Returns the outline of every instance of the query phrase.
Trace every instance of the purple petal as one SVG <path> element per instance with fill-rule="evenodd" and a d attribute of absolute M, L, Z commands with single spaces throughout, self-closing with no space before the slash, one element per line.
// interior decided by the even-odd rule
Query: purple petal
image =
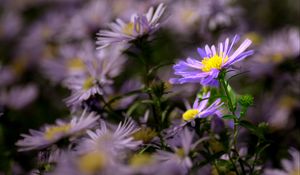
<path fill-rule="evenodd" d="M 206 53 L 203 49 L 199 48 L 197 50 L 198 52 L 202 59 L 203 58 L 208 57 Z"/>

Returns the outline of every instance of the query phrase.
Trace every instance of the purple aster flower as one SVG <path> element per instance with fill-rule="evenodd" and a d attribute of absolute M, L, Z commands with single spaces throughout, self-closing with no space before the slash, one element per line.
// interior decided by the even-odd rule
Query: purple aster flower
<path fill-rule="evenodd" d="M 17 141 L 16 145 L 20 147 L 18 151 L 27 151 L 37 149 L 42 149 L 50 146 L 54 144 L 60 140 L 64 138 L 69 138 L 72 136 L 78 135 L 88 129 L 92 128 L 97 120 L 98 120 L 99 116 L 94 113 L 89 113 L 88 114 L 86 110 L 84 110 L 81 115 L 80 117 L 74 116 L 74 117 L 70 122 L 66 122 L 61 120 L 57 120 L 55 125 L 47 125 L 41 130 L 34 130 L 30 129 L 28 134 L 22 134 L 23 139 Z"/>
<path fill-rule="evenodd" d="M 174 84 L 176 83 L 181 84 L 190 82 L 193 83 L 201 83 L 202 85 L 217 86 L 218 84 L 217 78 L 221 70 L 227 69 L 233 64 L 242 60 L 248 56 L 253 55 L 253 50 L 245 51 L 249 46 L 253 42 L 247 38 L 234 52 L 233 49 L 234 45 L 238 42 L 239 38 L 236 34 L 230 44 L 228 37 L 224 43 L 219 43 L 219 47 L 217 49 L 213 44 L 210 48 L 207 44 L 204 49 L 198 48 L 198 52 L 202 59 L 202 60 L 195 59 L 191 58 L 187 58 L 186 61 L 180 61 L 175 65 L 173 67 L 175 71 L 175 75 L 183 76 L 180 78 L 171 78 L 170 83 Z"/>
<path fill-rule="evenodd" d="M 208 116 L 216 114 L 216 115 L 220 116 L 221 114 L 220 108 L 223 104 L 219 98 L 210 105 L 208 105 L 208 101 L 210 96 L 210 92 L 207 93 L 203 95 L 203 98 L 203 99 L 205 99 L 199 102 L 199 100 L 200 99 L 196 98 L 192 107 L 189 106 L 187 110 L 182 116 L 183 120 L 188 121 L 192 120 L 196 118 L 204 118 Z"/>
<path fill-rule="evenodd" d="M 98 34 L 98 36 L 96 44 L 99 45 L 98 49 L 101 49 L 105 47 L 114 43 L 117 43 L 125 41 L 125 42 L 133 40 L 140 36 L 142 36 L 146 34 L 150 34 L 157 30 L 160 26 L 160 25 L 159 21 L 163 14 L 165 10 L 165 6 L 162 2 L 156 9 L 155 11 L 153 7 L 150 8 L 146 14 L 141 15 L 133 14 L 130 21 L 126 22 L 121 19 L 117 19 L 115 23 L 111 23 L 109 27 L 110 27 L 110 30 L 101 30 Z"/>

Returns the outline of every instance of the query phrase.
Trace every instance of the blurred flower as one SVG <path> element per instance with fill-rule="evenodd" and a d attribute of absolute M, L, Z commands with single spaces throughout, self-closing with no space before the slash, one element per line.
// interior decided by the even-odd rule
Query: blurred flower
<path fill-rule="evenodd" d="M 8 66 L 6 66 L 0 65 L 0 80 L 1 84 L 0 87 L 4 87 L 11 84 L 15 81 L 16 77 L 15 73 L 13 69 L 10 65 Z"/>
<path fill-rule="evenodd" d="M 253 58 L 252 61 L 252 66 L 249 67 L 253 69 L 252 70 L 251 73 L 260 75 L 263 73 L 272 73 L 273 71 L 273 67 L 289 59 L 293 59 L 300 55 L 300 37 L 299 30 L 296 28 L 287 28 L 277 32 L 266 38 L 264 42 L 258 47 L 257 52 Z"/>
<path fill-rule="evenodd" d="M 219 98 L 210 105 L 208 105 L 208 103 L 210 96 L 210 92 L 208 92 L 202 96 L 203 101 L 202 99 L 199 103 L 199 99 L 197 96 L 192 107 L 189 106 L 187 111 L 182 115 L 183 120 L 188 121 L 194 120 L 196 118 L 203 118 L 216 114 L 219 116 L 221 115 L 220 108 L 223 104 Z"/>
<path fill-rule="evenodd" d="M 85 56 L 78 58 L 83 60 L 84 66 L 83 65 L 84 70 L 83 73 L 78 75 L 73 76 L 71 75 L 64 80 L 64 85 L 69 88 L 72 92 L 71 96 L 66 99 L 66 103 L 69 105 L 75 105 L 79 104 L 83 101 L 86 100 L 93 95 L 97 94 L 102 95 L 104 94 L 104 90 L 108 88 L 113 83 L 112 78 L 118 75 L 122 69 L 123 63 L 127 60 L 120 56 L 121 50 L 124 48 L 120 45 L 113 46 L 107 47 L 96 54 L 92 49 L 88 49 L 84 52 Z"/>
<path fill-rule="evenodd" d="M 155 153 L 155 158 L 163 164 L 167 166 L 167 165 L 172 164 L 179 166 L 179 169 L 185 174 L 187 173 L 188 169 L 192 167 L 192 161 L 189 156 L 190 151 L 192 150 L 194 146 L 192 143 L 193 135 L 194 134 L 187 130 L 189 129 L 184 129 L 182 133 L 180 135 L 180 144 L 179 146 L 171 145 L 171 148 L 173 152 L 158 150 L 156 154 Z"/>
<path fill-rule="evenodd" d="M 109 130 L 106 124 L 103 120 L 101 123 L 100 129 L 98 129 L 94 132 L 92 131 L 88 131 L 87 134 L 88 134 L 90 138 L 86 139 L 81 146 L 80 150 L 86 151 L 84 150 L 92 150 L 90 151 L 97 150 L 105 150 L 112 156 L 116 156 L 120 157 L 124 156 L 124 152 L 135 149 L 141 144 L 141 141 L 135 141 L 133 137 L 131 135 L 139 129 L 135 126 L 134 120 L 127 118 L 124 122 L 120 122 L 117 128 L 113 131 Z"/>
<path fill-rule="evenodd" d="M 296 56 L 300 55 L 300 37 L 299 30 L 296 28 L 289 28 L 282 30 L 273 34 L 265 40 L 262 44 L 258 49 L 258 54 L 252 59 L 261 63 L 266 63 L 268 64 L 273 63 L 278 63 L 284 61 L 284 59 L 296 57 Z"/>
<path fill-rule="evenodd" d="M 106 0 L 99 1 L 97 0 L 91 0 L 93 1 L 89 1 L 85 4 L 83 4 L 82 8 L 78 10 L 74 9 L 73 15 L 68 23 L 64 26 L 64 30 L 60 33 L 60 38 L 64 40 L 81 39 L 89 39 L 91 35 L 91 33 L 94 33 L 97 29 L 110 20 L 112 13 L 109 7 L 110 3 Z"/>
<path fill-rule="evenodd" d="M 70 174 L 75 175 L 101 175 L 106 174 L 104 175 L 115 174 L 121 174 L 120 167 L 113 159 L 113 157 L 103 150 L 92 150 L 94 151 L 78 152 L 72 152 L 70 151 L 60 156 L 60 158 L 57 163 L 57 165 L 53 171 L 48 174 L 52 175 Z"/>
<path fill-rule="evenodd" d="M 142 143 L 146 143 L 144 144 L 151 142 L 152 139 L 157 136 L 157 134 L 155 130 L 151 128 L 147 127 L 142 127 L 141 129 L 135 132 L 134 132 L 132 136 L 133 136 L 134 140 L 140 140 L 144 142 Z"/>
<path fill-rule="evenodd" d="M 30 85 L 22 86 L 17 86 L 13 87 L 9 90 L 1 90 L 0 88 L 0 105 L 6 106 L 13 109 L 21 109 L 25 107 L 29 104 L 35 100 L 38 95 L 38 90 L 37 86 L 33 84 L 28 84 Z"/>
<path fill-rule="evenodd" d="M 41 131 L 33 130 L 29 130 L 30 134 L 24 134 L 20 135 L 25 139 L 20 140 L 15 144 L 20 147 L 19 151 L 26 151 L 36 149 L 42 149 L 47 147 L 55 143 L 64 138 L 67 138 L 72 136 L 92 127 L 95 123 L 96 119 L 97 121 L 99 117 L 98 115 L 97 117 L 95 113 L 89 113 L 89 114 L 85 111 L 84 110 L 80 117 L 78 117 L 74 116 L 74 117 L 70 122 L 66 122 L 59 120 L 57 120 L 56 125 L 46 125 Z"/>
<path fill-rule="evenodd" d="M 145 15 L 140 15 L 134 14 L 131 16 L 131 20 L 129 22 L 125 22 L 121 19 L 117 19 L 115 23 L 111 23 L 110 26 L 110 30 L 101 30 L 98 34 L 98 36 L 96 44 L 99 45 L 98 49 L 101 49 L 105 47 L 114 43 L 131 41 L 141 36 L 152 33 L 159 28 L 160 25 L 159 20 L 163 14 L 166 7 L 162 4 L 160 4 L 155 11 L 153 7 L 151 7 Z"/>
<path fill-rule="evenodd" d="M 300 155 L 299 151 L 293 148 L 291 148 L 290 150 L 289 148 L 289 153 L 292 157 L 293 158 L 289 160 L 287 159 L 283 159 L 281 162 L 282 168 L 283 168 L 282 170 L 276 169 L 267 169 L 264 171 L 264 175 L 299 175 L 300 173 Z"/>
<path fill-rule="evenodd" d="M 210 12 L 202 14 L 202 26 L 208 26 L 209 30 L 214 30 L 218 27 L 222 26 L 230 26 L 234 20 L 238 18 L 239 15 L 240 17 L 241 12 L 241 8 L 235 5 L 233 5 L 233 0 L 216 0 L 208 1 L 202 0 L 202 8 L 206 9 Z"/>
<path fill-rule="evenodd" d="M 25 57 L 28 62 L 35 65 L 45 58 L 52 57 L 51 52 L 49 52 L 49 47 L 50 43 L 54 43 L 58 39 L 58 35 L 61 30 L 63 30 L 63 27 L 67 19 L 66 14 L 59 12 L 52 12 L 40 17 L 39 19 L 35 21 L 28 27 L 26 31 L 24 31 L 24 36 L 20 38 L 20 41 L 16 47 L 16 51 L 20 57 Z"/>
<path fill-rule="evenodd" d="M 231 25 L 236 20 L 238 20 L 242 10 L 238 6 L 234 5 L 232 0 L 214 0 L 208 1 L 204 0 L 200 0 L 190 1 L 185 0 L 181 1 L 176 1 L 170 4 L 171 8 L 171 12 L 172 16 L 170 16 L 169 21 L 169 27 L 173 30 L 177 30 L 184 34 L 194 31 L 193 29 L 200 30 L 203 34 L 205 31 L 206 35 L 210 30 L 214 30 L 220 27 L 227 27 Z"/>
<path fill-rule="evenodd" d="M 296 123 L 292 122 L 290 116 L 292 112 L 293 108 L 300 104 L 298 100 L 297 102 L 297 98 L 292 96 L 284 96 L 282 97 L 276 97 L 276 104 L 275 104 L 272 106 L 268 106 L 269 110 L 270 109 L 271 113 L 268 120 L 269 120 L 269 122 L 270 126 L 276 129 L 282 129 L 292 127 L 289 125 L 293 124 L 292 125 Z"/>
<path fill-rule="evenodd" d="M 7 10 L 9 11 L 3 11 L 0 17 L 0 24 L 1 22 L 0 31 L 0 39 L 10 39 L 14 37 L 19 33 L 22 28 L 22 20 L 20 14 L 14 11 Z"/>
<path fill-rule="evenodd" d="M 172 4 L 171 8 L 171 12 L 169 12 L 173 15 L 169 17 L 168 21 L 169 27 L 173 30 L 177 30 L 182 33 L 186 33 L 190 32 L 192 27 L 198 28 L 199 21 L 201 14 L 206 13 L 207 13 L 208 9 L 206 8 L 202 8 L 201 3 L 198 2 L 200 1 L 177 1 Z"/>
<path fill-rule="evenodd" d="M 190 82 L 193 83 L 200 83 L 205 86 L 206 85 L 214 86 L 218 85 L 217 79 L 220 71 L 229 68 L 233 64 L 242 60 L 248 56 L 253 54 L 253 50 L 248 51 L 244 51 L 250 46 L 251 42 L 248 38 L 231 54 L 234 44 L 239 41 L 239 37 L 236 35 L 229 46 L 229 39 L 227 38 L 224 43 L 219 43 L 218 53 L 215 46 L 211 46 L 211 49 L 207 44 L 205 47 L 205 51 L 198 47 L 198 54 L 203 58 L 200 62 L 196 59 L 191 58 L 187 58 L 186 61 L 179 61 L 176 65 L 172 66 L 175 71 L 174 75 L 179 75 L 184 78 L 171 78 L 170 81 L 172 83 L 177 83 L 181 84 Z"/>

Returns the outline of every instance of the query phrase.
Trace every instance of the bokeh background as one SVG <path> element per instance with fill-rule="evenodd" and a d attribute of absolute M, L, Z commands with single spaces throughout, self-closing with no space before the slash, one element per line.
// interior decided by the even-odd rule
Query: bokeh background
<path fill-rule="evenodd" d="M 70 111 L 63 100 L 70 95 L 70 91 L 62 85 L 68 70 L 76 67 L 76 55 L 88 45 L 90 50 L 96 50 L 96 33 L 101 29 L 107 28 L 107 24 L 113 21 L 117 18 L 128 19 L 132 13 L 143 13 L 151 6 L 163 2 L 168 6 L 160 28 L 153 38 L 151 44 L 153 59 L 148 61 L 152 64 L 165 63 L 169 65 L 160 69 L 158 77 L 167 83 L 172 74 L 172 65 L 168 64 L 191 55 L 197 57 L 196 48 L 217 43 L 236 34 L 253 41 L 252 49 L 256 50 L 255 54 L 236 66 L 240 74 L 231 78 L 230 82 L 236 92 L 240 94 L 250 94 L 254 96 L 255 103 L 248 112 L 247 118 L 255 123 L 264 121 L 269 123 L 271 130 L 268 137 L 273 142 L 268 150 L 271 165 L 280 166 L 280 158 L 287 156 L 287 148 L 294 147 L 300 149 L 300 132 L 299 128 L 300 116 L 300 39 L 299 35 L 300 1 L 296 0 L 201 0 L 166 0 L 160 1 L 137 0 L 0 0 L 0 147 L 0 173 L 21 174 L 30 170 L 34 164 L 35 152 L 23 153 L 17 152 L 16 142 L 20 137 L 20 133 L 27 133 L 29 128 L 37 129 L 46 123 L 54 123 L 55 119 L 67 117 Z M 110 94 L 120 94 L 140 86 L 139 67 L 135 60 L 128 58 L 120 75 L 115 77 Z M 176 86 L 168 85 L 169 91 L 184 92 L 178 93 L 171 99 L 181 102 L 183 98 L 192 98 L 199 89 L 199 85 L 184 85 Z M 129 99 L 121 104 L 115 104 L 120 112 L 125 111 L 134 99 Z M 251 142 L 251 137 L 247 137 L 248 141 Z"/>

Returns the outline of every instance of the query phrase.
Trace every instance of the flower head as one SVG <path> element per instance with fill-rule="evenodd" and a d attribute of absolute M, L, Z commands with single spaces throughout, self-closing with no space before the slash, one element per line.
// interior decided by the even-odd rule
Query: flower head
<path fill-rule="evenodd" d="M 135 149 L 137 146 L 141 144 L 141 141 L 135 141 L 133 137 L 132 136 L 133 133 L 137 131 L 137 129 L 133 121 L 134 120 L 127 119 L 123 122 L 119 123 L 119 124 L 115 130 L 113 131 L 107 128 L 107 126 L 103 120 L 101 123 L 100 129 L 98 129 L 94 132 L 90 131 L 87 132 L 90 137 L 90 138 L 85 140 L 80 149 L 81 150 L 85 151 L 86 150 L 106 150 L 111 155 L 116 155 L 120 156 L 122 152 L 129 150 Z"/>
<path fill-rule="evenodd" d="M 48 125 L 41 131 L 33 130 L 29 130 L 30 134 L 31 135 L 25 134 L 20 135 L 25 139 L 20 140 L 15 144 L 20 147 L 19 151 L 26 151 L 36 149 L 42 149 L 47 147 L 51 145 L 64 138 L 66 138 L 78 133 L 79 133 L 84 130 L 87 129 L 91 128 L 99 117 L 97 116 L 93 113 L 87 114 L 85 110 L 81 115 L 82 116 L 73 118 L 70 122 L 66 122 L 59 120 L 58 120 L 56 125 Z"/>
<path fill-rule="evenodd" d="M 199 60 L 191 58 L 187 58 L 186 61 L 181 61 L 176 64 L 173 67 L 175 71 L 174 75 L 179 75 L 183 78 L 174 78 L 170 79 L 170 83 L 177 83 L 181 84 L 189 82 L 196 83 L 200 83 L 203 85 L 207 85 L 214 86 L 218 85 L 217 79 L 219 74 L 221 70 L 229 68 L 233 64 L 242 60 L 248 56 L 253 54 L 252 50 L 248 51 L 244 51 L 251 45 L 251 40 L 247 39 L 233 52 L 234 45 L 238 42 L 239 38 L 238 36 L 235 36 L 229 45 L 229 39 L 227 38 L 224 43 L 220 43 L 217 50 L 214 45 L 210 47 L 206 44 L 205 49 L 198 48 L 198 52 L 202 59 L 203 60 Z"/>
<path fill-rule="evenodd" d="M 113 43 L 116 43 L 124 41 L 130 41 L 135 39 L 140 36 L 153 33 L 160 25 L 159 20 L 163 14 L 165 10 L 165 8 L 164 4 L 160 4 L 155 11 L 153 7 L 150 8 L 146 14 L 141 15 L 133 14 L 130 21 L 126 22 L 121 19 L 117 19 L 115 23 L 111 23 L 109 27 L 110 27 L 110 30 L 101 30 L 98 34 L 98 41 L 95 43 L 99 45 L 99 49 L 101 49 Z"/>
<path fill-rule="evenodd" d="M 107 47 L 96 54 L 89 46 L 85 52 L 85 57 L 80 57 L 84 65 L 83 70 L 81 74 L 73 75 L 68 76 L 64 81 L 64 85 L 69 88 L 73 93 L 66 99 L 66 103 L 70 106 L 75 105 L 75 106 L 79 104 L 83 101 L 87 100 L 93 95 L 103 95 L 105 90 L 110 89 L 110 85 L 113 83 L 112 78 L 118 75 L 122 69 L 123 63 L 127 60 L 119 54 L 124 47 L 121 45 L 114 45 L 114 47 Z"/>
<path fill-rule="evenodd" d="M 193 133 L 191 133 L 188 129 L 184 129 L 182 133 L 179 136 L 180 141 L 179 145 L 171 145 L 172 150 L 173 152 L 164 151 L 160 150 L 156 153 L 155 158 L 159 161 L 163 163 L 161 164 L 167 165 L 174 164 L 179 166 L 180 167 L 179 169 L 183 172 L 187 172 L 187 171 L 192 165 L 192 161 L 190 157 L 189 156 L 190 151 L 194 148 L 193 142 Z"/>
<path fill-rule="evenodd" d="M 222 106 L 221 100 L 219 98 L 210 105 L 208 105 L 208 101 L 210 96 L 210 92 L 209 92 L 205 94 L 204 93 L 203 99 L 205 99 L 199 102 L 199 100 L 197 97 L 195 100 L 193 106 L 188 108 L 187 110 L 182 116 L 183 120 L 188 121 L 192 120 L 196 118 L 204 118 L 211 115 L 215 114 L 220 115 L 221 113 L 219 108 Z"/>
<path fill-rule="evenodd" d="M 283 169 L 284 170 L 274 169 L 267 169 L 264 171 L 264 175 L 296 175 L 300 174 L 300 155 L 299 151 L 293 148 L 292 147 L 289 151 L 289 152 L 292 157 L 292 159 L 290 160 L 286 159 L 282 160 L 281 165 L 282 163 Z"/>

